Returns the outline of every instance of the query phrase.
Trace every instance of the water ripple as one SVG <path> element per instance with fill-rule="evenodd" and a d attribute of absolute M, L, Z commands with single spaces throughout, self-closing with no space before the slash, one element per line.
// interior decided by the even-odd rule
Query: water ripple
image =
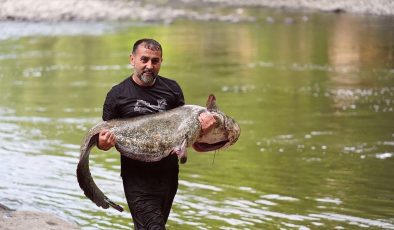
<path fill-rule="evenodd" d="M 360 227 L 377 227 L 385 229 L 394 229 L 394 225 L 389 223 L 377 220 L 374 220 L 357 217 L 349 216 L 340 214 L 332 213 L 322 213 L 320 214 L 310 214 L 311 217 L 315 217 L 321 219 L 336 220 L 334 221 L 345 222 L 350 223 Z"/>

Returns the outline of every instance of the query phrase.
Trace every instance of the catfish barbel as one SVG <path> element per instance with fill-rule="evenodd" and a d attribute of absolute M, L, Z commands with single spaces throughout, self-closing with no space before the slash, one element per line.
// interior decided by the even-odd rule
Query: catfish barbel
<path fill-rule="evenodd" d="M 106 209 L 111 206 L 119 211 L 123 211 L 123 208 L 110 200 L 97 186 L 94 181 L 89 168 L 89 157 L 90 151 L 98 142 L 98 136 L 101 131 L 106 129 L 115 134 L 116 141 L 115 148 L 123 155 L 132 159 L 147 162 L 153 162 L 158 161 L 171 154 L 177 154 L 181 163 L 185 163 L 187 158 L 186 148 L 192 146 L 197 152 L 205 152 L 217 150 L 225 148 L 233 144 L 238 140 L 240 133 L 240 127 L 234 120 L 218 110 L 216 103 L 216 99 L 214 95 L 209 95 L 207 102 L 207 107 L 195 105 L 185 105 L 163 112 L 135 117 L 126 119 L 117 119 L 101 122 L 90 129 L 84 139 L 80 149 L 80 157 L 76 172 L 79 185 L 84 192 L 84 194 L 98 206 Z M 201 125 L 198 116 L 204 112 L 208 112 L 212 113 L 216 121 L 214 127 L 206 133 L 201 132 Z"/>

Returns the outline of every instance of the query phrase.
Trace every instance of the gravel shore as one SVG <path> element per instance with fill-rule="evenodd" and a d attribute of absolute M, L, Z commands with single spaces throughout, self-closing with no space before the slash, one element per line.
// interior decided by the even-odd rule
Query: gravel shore
<path fill-rule="evenodd" d="M 364 14 L 385 15 L 394 15 L 394 0 L 338 0 L 334 1 L 328 0 L 277 0 L 273 1 L 269 0 L 244 0 L 240 1 L 228 0 L 204 0 L 204 2 L 219 3 L 234 6 L 244 6 L 278 8 L 283 8 L 305 10 L 314 10 L 332 12 L 341 12 L 360 13 Z"/>
<path fill-rule="evenodd" d="M 35 21 L 115 21 L 126 20 L 149 21 L 156 21 L 169 22 L 181 18 L 193 20 L 201 20 L 238 21 L 251 20 L 251 18 L 245 16 L 233 14 L 224 14 L 205 12 L 199 12 L 188 8 L 188 4 L 181 4 L 182 8 L 174 6 L 174 1 L 171 1 L 171 7 L 166 4 L 155 5 L 151 4 L 145 4 L 138 1 L 116 0 L 66 0 L 62 1 L 58 0 L 49 1 L 45 0 L 20 0 L 16 1 L 10 0 L 0 0 L 0 20 Z"/>
<path fill-rule="evenodd" d="M 77 226 L 66 221 L 54 215 L 48 213 L 29 211 L 15 211 L 10 209 L 5 206 L 0 204 L 0 229 L 5 230 L 27 230 L 25 229 L 34 230 L 80 230 Z"/>
<path fill-rule="evenodd" d="M 16 0 L 0 0 L 0 20 L 3 21 L 15 20 L 20 21 L 97 21 L 120 20 L 158 21 L 169 22 L 179 18 L 194 20 L 214 20 L 235 22 L 242 21 L 253 21 L 253 18 L 235 13 L 223 13 L 214 9 L 251 7 L 262 7 L 292 9 L 326 11 L 358 13 L 380 15 L 394 15 L 394 0 L 340 0 L 336 1 L 320 0 L 278 0 L 276 1 L 264 0 L 164 0 L 154 3 L 156 1 L 106 0 Z"/>

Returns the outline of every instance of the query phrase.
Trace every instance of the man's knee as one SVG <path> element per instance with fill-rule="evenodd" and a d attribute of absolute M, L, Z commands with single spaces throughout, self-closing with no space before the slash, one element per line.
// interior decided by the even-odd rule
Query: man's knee
<path fill-rule="evenodd" d="M 134 226 L 135 230 L 166 230 L 165 225 L 163 221 L 159 219 L 148 219 L 150 220 L 146 220 L 146 222 L 142 223 L 139 221 L 134 221 Z"/>
<path fill-rule="evenodd" d="M 163 214 L 161 213 L 160 206 L 156 203 L 158 202 L 152 202 L 152 200 L 148 201 L 148 203 L 145 199 L 145 201 L 138 201 L 133 202 L 132 213 L 133 220 L 135 224 L 135 228 L 137 229 L 152 230 L 161 230 L 165 229 L 165 220 Z"/>
<path fill-rule="evenodd" d="M 149 223 L 147 227 L 147 230 L 165 230 L 165 226 L 164 223 Z"/>

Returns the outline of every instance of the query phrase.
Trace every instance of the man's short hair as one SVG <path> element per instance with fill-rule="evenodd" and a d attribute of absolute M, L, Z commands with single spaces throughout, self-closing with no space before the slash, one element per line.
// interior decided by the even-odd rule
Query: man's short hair
<path fill-rule="evenodd" d="M 147 38 L 142 38 L 144 39 L 137 40 L 134 44 L 132 50 L 132 54 L 134 55 L 140 44 L 144 44 L 144 47 L 148 49 L 156 51 L 160 51 L 162 55 L 162 48 L 160 44 L 160 43 L 153 39 Z"/>

